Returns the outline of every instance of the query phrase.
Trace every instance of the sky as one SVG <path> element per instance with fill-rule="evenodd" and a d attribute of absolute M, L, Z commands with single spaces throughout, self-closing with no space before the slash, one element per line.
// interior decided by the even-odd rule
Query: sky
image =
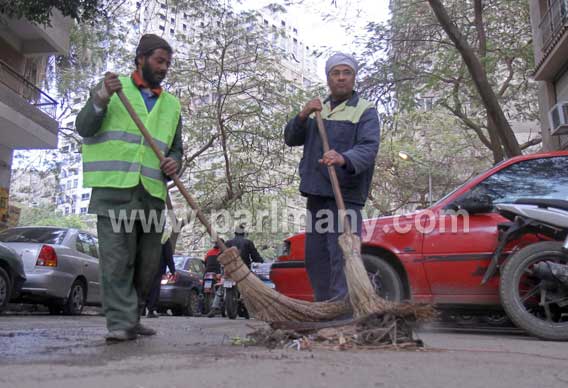
<path fill-rule="evenodd" d="M 355 34 L 363 34 L 365 25 L 370 21 L 379 22 L 387 21 L 388 15 L 388 6 L 389 0 L 336 0 L 337 6 L 333 5 L 331 0 L 243 0 L 241 4 L 235 7 L 240 8 L 258 9 L 272 3 L 281 4 L 292 3 L 286 6 L 288 19 L 298 28 L 301 38 L 311 47 L 325 47 L 330 51 L 356 52 L 357 48 L 353 42 Z M 318 62 L 318 74 L 324 75 L 325 59 L 323 55 Z"/>

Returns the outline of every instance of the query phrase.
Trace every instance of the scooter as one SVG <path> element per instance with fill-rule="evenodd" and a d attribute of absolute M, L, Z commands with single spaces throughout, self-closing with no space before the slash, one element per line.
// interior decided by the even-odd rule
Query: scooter
<path fill-rule="evenodd" d="M 545 340 L 568 340 L 568 201 L 543 199 L 520 199 L 512 203 L 496 205 L 497 211 L 511 222 L 499 225 L 499 242 L 482 281 L 483 285 L 499 271 L 500 275 L 500 296 L 503 308 L 510 319 L 518 326 L 530 334 Z M 519 243 L 507 257 L 504 253 L 507 247 L 519 241 Z"/>

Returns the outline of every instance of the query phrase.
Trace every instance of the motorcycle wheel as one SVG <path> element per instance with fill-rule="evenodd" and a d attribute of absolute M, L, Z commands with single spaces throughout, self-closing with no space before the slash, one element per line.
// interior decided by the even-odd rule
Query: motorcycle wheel
<path fill-rule="evenodd" d="M 542 339 L 549 340 L 564 341 L 568 340 L 568 307 L 562 305 L 568 297 L 568 289 L 554 282 L 542 280 L 533 275 L 532 267 L 536 264 L 543 261 L 550 261 L 562 264 L 568 264 L 568 255 L 562 248 L 563 243 L 556 241 L 547 241 L 532 244 L 518 251 L 507 260 L 501 274 L 500 285 L 500 294 L 503 307 L 511 320 L 519 327 L 531 334 Z"/>
<path fill-rule="evenodd" d="M 237 290 L 234 288 L 227 288 L 225 291 L 225 308 L 228 319 L 236 319 L 238 312 L 238 299 Z"/>
<path fill-rule="evenodd" d="M 202 315 L 206 315 L 209 313 L 212 303 L 213 303 L 214 293 L 204 293 L 203 296 Z"/>

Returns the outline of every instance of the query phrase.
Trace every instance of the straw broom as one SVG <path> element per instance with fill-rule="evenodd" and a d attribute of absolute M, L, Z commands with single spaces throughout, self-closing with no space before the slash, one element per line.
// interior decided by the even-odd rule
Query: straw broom
<path fill-rule="evenodd" d="M 197 203 L 185 188 L 178 175 L 170 176 L 184 198 L 196 214 L 198 219 L 205 227 L 208 233 L 217 243 L 222 252 L 218 260 L 225 266 L 226 273 L 231 279 L 236 281 L 250 314 L 257 319 L 269 322 L 280 321 L 308 322 L 317 321 L 328 321 L 352 311 L 349 304 L 344 301 L 311 303 L 287 297 L 266 286 L 262 281 L 255 276 L 250 276 L 250 271 L 242 261 L 236 248 L 228 249 L 202 212 Z M 162 163 L 165 158 L 133 108 L 121 89 L 117 95 L 147 142 Z"/>

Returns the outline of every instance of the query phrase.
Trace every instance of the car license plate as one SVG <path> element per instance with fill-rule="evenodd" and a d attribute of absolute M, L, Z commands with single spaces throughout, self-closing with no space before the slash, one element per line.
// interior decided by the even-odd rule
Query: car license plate
<path fill-rule="evenodd" d="M 225 288 L 232 288 L 235 284 L 235 282 L 230 279 L 224 279 L 224 283 L 223 283 Z"/>
<path fill-rule="evenodd" d="M 205 280 L 204 285 L 204 289 L 211 289 L 212 285 L 212 280 Z"/>

